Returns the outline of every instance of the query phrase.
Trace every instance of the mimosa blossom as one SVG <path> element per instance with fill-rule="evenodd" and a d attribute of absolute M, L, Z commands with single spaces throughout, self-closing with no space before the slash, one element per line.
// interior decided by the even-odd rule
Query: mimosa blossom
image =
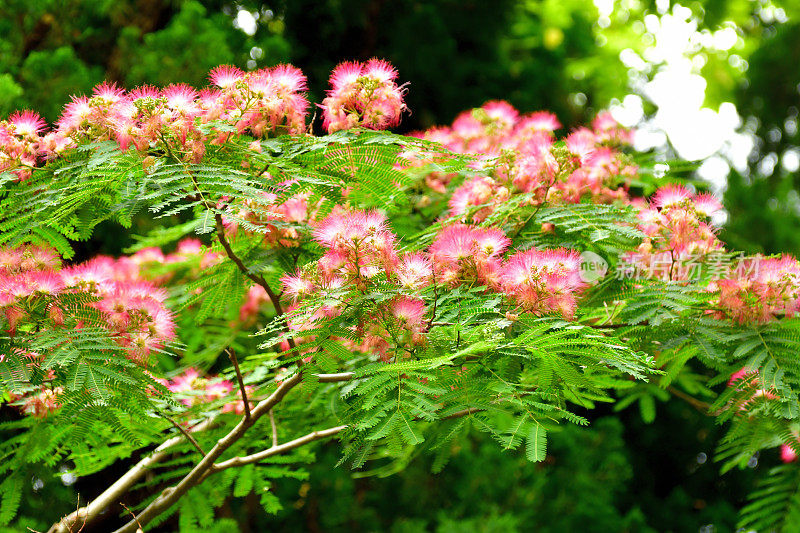
<path fill-rule="evenodd" d="M 321 105 L 324 121 L 323 126 L 329 133 L 358 126 L 374 129 L 385 129 L 398 124 L 402 113 L 406 108 L 403 99 L 403 89 L 396 84 L 397 72 L 389 63 L 376 59 L 372 59 L 365 63 L 347 62 L 338 65 L 331 74 L 330 83 L 331 87 Z"/>

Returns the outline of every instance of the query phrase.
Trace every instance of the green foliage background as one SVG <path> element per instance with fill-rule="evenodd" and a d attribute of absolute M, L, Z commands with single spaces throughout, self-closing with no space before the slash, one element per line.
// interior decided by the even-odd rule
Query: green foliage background
<path fill-rule="evenodd" d="M 604 28 L 597 24 L 597 7 L 587 0 L 442 0 L 436 3 L 419 0 L 284 0 L 271 3 L 179 0 L 0 0 L 0 117 L 24 106 L 38 110 L 52 122 L 70 94 L 87 92 L 105 78 L 127 86 L 183 82 L 203 86 L 208 69 L 223 62 L 253 68 L 290 61 L 308 74 L 314 101 L 322 96 L 330 69 L 341 60 L 382 56 L 394 63 L 409 86 L 406 131 L 450 122 L 458 112 L 496 98 L 506 99 L 522 110 L 553 110 L 568 128 L 580 124 L 628 90 L 627 70 L 618 58 L 624 48 L 641 49 L 645 43 L 634 22 L 657 10 L 654 2 L 624 1 Z M 720 473 L 711 459 L 716 428 L 712 419 L 675 400 L 617 413 L 595 411 L 590 428 L 567 427 L 553 434 L 547 462 L 535 465 L 476 436 L 462 444 L 445 470 L 433 475 L 426 460 L 413 461 L 407 471 L 392 476 L 352 478 L 347 468 L 333 468 L 339 456 L 335 446 L 326 446 L 310 469 L 308 481 L 282 480 L 276 490 L 295 505 L 267 518 L 257 504 L 224 510 L 242 531 L 282 530 L 337 531 L 569 531 L 694 531 L 710 525 L 720 531 L 732 530 L 755 471 L 777 463 L 777 457 L 765 456 L 752 461 L 749 470 Z M 731 217 L 723 236 L 734 248 L 752 251 L 800 253 L 800 200 L 797 174 L 780 169 L 763 173 L 762 158 L 781 155 L 798 146 L 798 98 L 800 35 L 798 2 L 779 2 L 789 21 L 779 24 L 754 17 L 754 9 L 765 2 L 713 0 L 687 3 L 708 29 L 732 21 L 740 29 L 749 66 L 745 74 L 730 67 L 726 57 L 710 57 L 702 73 L 709 81 L 708 104 L 734 100 L 743 117 L 758 117 L 747 123 L 760 141 L 749 172 L 731 175 L 725 200 Z M 121 473 L 123 465 L 67 487 L 58 480 L 44 478 L 35 498 L 23 502 L 23 514 L 34 528 L 43 528 L 57 518 L 49 501 L 73 501 L 76 491 L 89 498 Z M 79 249 L 79 256 L 120 252 L 125 246 L 117 226 L 105 225 Z M 254 33 L 248 34 L 234 24 L 240 8 L 259 15 Z"/>

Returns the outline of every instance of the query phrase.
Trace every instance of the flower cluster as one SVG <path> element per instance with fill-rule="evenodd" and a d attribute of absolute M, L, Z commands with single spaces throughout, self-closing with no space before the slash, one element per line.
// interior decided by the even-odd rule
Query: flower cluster
<path fill-rule="evenodd" d="M 800 262 L 790 256 L 783 256 L 779 258 L 764 258 L 758 257 L 745 260 L 745 269 L 738 269 L 734 277 L 719 280 L 712 284 L 711 289 L 719 291 L 717 306 L 720 310 L 717 314 L 721 317 L 728 317 L 739 323 L 764 323 L 783 316 L 792 317 L 800 310 Z M 750 268 L 746 268 L 748 263 L 752 264 Z"/>
<path fill-rule="evenodd" d="M 179 401 L 188 407 L 212 403 L 232 396 L 236 388 L 237 397 L 231 399 L 223 405 L 222 412 L 230 412 L 240 415 L 245 412 L 243 399 L 240 391 L 231 381 L 220 377 L 210 376 L 203 377 L 195 368 L 188 368 L 181 374 L 171 379 L 159 379 L 158 381 L 177 396 Z M 246 385 L 245 389 L 248 396 L 248 402 L 252 404 L 251 399 L 253 391 L 252 387 Z"/>
<path fill-rule="evenodd" d="M 226 232 L 231 235 L 239 231 L 258 231 L 264 234 L 265 243 L 274 247 L 296 247 L 300 246 L 304 232 L 315 219 L 318 205 L 309 204 L 309 194 L 304 192 L 297 193 L 286 197 L 290 187 L 296 181 L 288 181 L 275 184 L 272 192 L 263 192 L 258 200 L 246 200 L 242 209 L 233 217 L 224 217 L 224 221 Z M 247 225 L 243 227 L 239 224 L 239 220 L 247 221 Z"/>
<path fill-rule="evenodd" d="M 38 418 L 44 418 L 58 410 L 60 408 L 59 397 L 63 392 L 63 387 L 50 387 L 44 386 L 36 390 L 19 395 L 12 393 L 10 395 L 11 402 L 24 414 Z"/>
<path fill-rule="evenodd" d="M 710 217 L 722 209 L 720 202 L 711 193 L 694 194 L 683 186 L 677 185 L 668 185 L 657 190 L 648 204 L 639 203 L 639 226 L 645 237 L 636 254 L 636 267 L 645 271 L 650 275 L 672 280 L 686 280 L 692 276 L 691 268 L 695 263 L 688 258 L 701 258 L 722 250 L 723 246 L 717 237 Z"/>
<path fill-rule="evenodd" d="M 573 317 L 577 303 L 577 298 L 586 286 L 580 276 L 581 258 L 577 251 L 561 248 L 553 250 L 530 250 L 513 254 L 503 267 L 501 277 L 503 291 L 524 310 L 538 315 L 556 312 L 569 319 Z"/>
<path fill-rule="evenodd" d="M 561 127 L 555 116 L 545 111 L 522 115 L 507 102 L 492 101 L 479 108 L 460 114 L 450 127 L 437 127 L 416 135 L 441 143 L 454 152 L 476 154 L 479 161 L 476 166 L 490 171 L 490 175 L 469 179 L 454 191 L 449 203 L 451 216 L 463 216 L 472 208 L 479 207 L 471 216 L 473 222 L 480 222 L 513 194 L 529 194 L 528 203 L 536 205 L 546 202 L 576 203 L 588 198 L 595 202 L 608 202 L 628 199 L 624 182 L 636 172 L 636 167 L 628 163 L 618 150 L 618 145 L 630 140 L 630 135 L 607 115 L 598 116 L 594 131 L 582 127 L 565 138 L 565 148 L 556 144 L 554 132 Z M 426 177 L 426 184 L 435 191 L 443 193 L 453 176 L 435 173 Z"/>
<path fill-rule="evenodd" d="M 377 212 L 349 211 L 340 208 L 315 225 L 312 237 L 326 250 L 320 260 L 293 275 L 286 275 L 281 280 L 285 294 L 293 303 L 289 325 L 293 332 L 301 332 L 312 328 L 319 320 L 341 315 L 348 302 L 347 290 L 353 288 L 362 292 L 379 281 L 419 289 L 429 282 L 432 274 L 429 262 L 420 254 L 399 254 L 396 248 L 396 237 L 388 228 L 385 217 Z M 370 317 L 362 317 L 353 329 L 355 341 L 345 341 L 354 349 L 376 353 L 387 360 L 391 357 L 389 338 L 406 340 L 411 345 L 423 343 L 425 304 L 422 299 L 405 296 L 399 296 L 375 306 Z M 302 301 L 313 296 L 324 299 L 323 305 L 302 307 Z"/>
<path fill-rule="evenodd" d="M 480 228 L 462 224 L 442 228 L 430 248 L 430 253 L 437 276 L 437 281 L 453 285 L 464 283 L 477 283 L 498 289 L 500 282 L 500 268 L 503 254 L 510 244 L 510 241 L 501 230 L 494 228 Z"/>
<path fill-rule="evenodd" d="M 387 61 L 372 59 L 365 63 L 351 62 L 343 62 L 333 70 L 330 80 L 331 87 L 321 105 L 324 119 L 323 126 L 329 133 L 358 126 L 379 130 L 398 125 L 402 113 L 406 107 L 403 101 L 403 89 L 396 84 L 397 72 Z"/>
<path fill-rule="evenodd" d="M 85 294 L 89 296 L 81 305 L 93 310 L 98 317 L 96 325 L 106 328 L 113 339 L 125 349 L 128 357 L 143 364 L 152 350 L 158 349 L 175 336 L 173 316 L 165 307 L 166 292 L 152 283 L 140 279 L 137 258 L 125 258 L 118 260 L 101 256 L 79 265 L 63 268 L 53 251 L 31 246 L 12 249 L 0 249 L 0 308 L 7 323 L 7 330 L 13 337 L 23 321 L 35 323 L 40 327 L 66 327 L 80 328 L 88 325 L 88 314 L 76 312 L 74 299 L 67 305 L 66 296 L 72 294 Z M 75 322 L 68 322 L 68 318 L 74 315 Z"/>
<path fill-rule="evenodd" d="M 47 125 L 37 113 L 30 111 L 23 111 L 12 114 L 7 121 L 0 121 L 0 174 L 8 170 L 15 176 L 17 181 L 24 181 L 30 177 L 32 169 L 41 162 L 42 158 L 40 147 L 43 143 L 43 137 L 40 135 Z"/>
<path fill-rule="evenodd" d="M 305 96 L 307 78 L 292 65 L 280 65 L 247 73 L 230 66 L 220 66 L 211 71 L 210 79 L 214 87 L 198 91 L 188 85 L 178 84 L 161 89 L 150 86 L 142 86 L 128 92 L 111 83 L 103 83 L 94 89 L 92 96 L 75 96 L 65 108 L 54 130 L 42 135 L 46 125 L 37 114 L 29 111 L 14 114 L 6 121 L 0 122 L 0 172 L 8 170 L 14 173 L 18 182 L 30 178 L 32 169 L 68 149 L 86 142 L 113 140 L 125 151 L 131 146 L 144 153 L 154 147 L 165 150 L 188 162 L 197 162 L 205 155 L 206 143 L 221 144 L 231 136 L 230 128 L 216 127 L 217 122 L 234 127 L 238 133 L 259 137 L 275 132 L 300 133 L 304 131 L 308 102 Z"/>
<path fill-rule="evenodd" d="M 459 224 L 443 226 L 426 252 L 398 253 L 396 236 L 388 229 L 385 217 L 377 212 L 349 211 L 339 209 L 318 223 L 314 231 L 314 239 L 326 250 L 321 259 L 295 273 L 282 278 L 283 294 L 292 301 L 292 313 L 289 320 L 290 329 L 296 333 L 312 329 L 322 320 L 340 316 L 350 307 L 349 302 L 358 296 L 348 292 L 356 290 L 362 295 L 373 289 L 397 295 L 379 302 L 353 326 L 353 336 L 346 344 L 356 350 L 376 354 L 388 361 L 394 354 L 392 347 L 410 349 L 425 343 L 425 333 L 433 318 L 426 318 L 431 307 L 425 300 L 431 296 L 423 290 L 432 284 L 450 286 L 466 285 L 480 287 L 504 295 L 514 310 L 539 315 L 554 314 L 569 318 L 573 317 L 578 298 L 585 285 L 580 278 L 580 257 L 577 252 L 564 249 L 521 251 L 505 261 L 503 255 L 512 241 L 499 229 Z"/>

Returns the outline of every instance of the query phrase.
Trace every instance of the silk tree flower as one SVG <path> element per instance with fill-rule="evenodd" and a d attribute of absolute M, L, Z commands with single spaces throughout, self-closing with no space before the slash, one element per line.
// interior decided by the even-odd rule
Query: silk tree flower
<path fill-rule="evenodd" d="M 718 292 L 717 303 L 720 310 L 716 313 L 720 318 L 727 317 L 741 324 L 750 323 L 765 323 L 784 316 L 793 317 L 800 309 L 800 262 L 788 255 L 775 258 L 765 258 L 761 256 L 746 259 L 740 263 L 729 278 L 718 280 L 710 286 L 709 290 Z"/>
<path fill-rule="evenodd" d="M 466 181 L 455 190 L 448 203 L 451 217 L 465 215 L 471 207 L 484 206 L 471 214 L 471 222 L 480 223 L 493 212 L 497 205 L 507 200 L 510 196 L 509 190 L 492 178 L 484 176 L 477 176 Z"/>
<path fill-rule="evenodd" d="M 720 202 L 711 195 L 705 194 L 696 195 L 681 185 L 670 185 L 658 189 L 648 204 L 640 208 L 638 216 L 645 238 L 635 254 L 630 254 L 636 267 L 652 276 L 668 278 L 674 281 L 687 279 L 692 275 L 691 266 L 710 254 L 724 250 L 723 246 L 716 235 L 716 231 L 711 222 L 711 216 L 722 208 Z"/>
<path fill-rule="evenodd" d="M 433 269 L 430 257 L 421 253 L 404 254 L 401 258 L 395 272 L 399 283 L 404 287 L 408 289 L 420 289 L 426 287 L 431 283 L 433 276 Z"/>
<path fill-rule="evenodd" d="M 509 247 L 510 241 L 501 230 L 494 228 L 482 228 L 461 224 L 446 227 L 440 231 L 430 248 L 431 258 L 438 280 L 451 285 L 479 282 L 490 287 L 498 287 L 499 279 L 498 269 L 503 252 Z"/>
<path fill-rule="evenodd" d="M 197 369 L 190 367 L 180 374 L 169 380 L 160 380 L 168 390 L 178 395 L 185 406 L 190 407 L 212 403 L 233 396 L 230 400 L 222 406 L 222 413 L 232 412 L 238 414 L 244 413 L 244 406 L 241 395 L 241 391 L 237 388 L 237 392 L 234 396 L 234 383 L 218 376 L 202 376 Z M 248 396 L 253 393 L 253 387 L 245 386 Z"/>
<path fill-rule="evenodd" d="M 586 200 L 603 203 L 628 202 L 627 184 L 636 172 L 636 167 L 617 149 L 629 133 L 609 116 L 602 116 L 595 131 L 585 128 L 577 129 L 564 139 L 564 145 L 556 144 L 553 132 L 561 126 L 555 116 L 547 112 L 520 114 L 506 102 L 492 101 L 479 108 L 460 114 L 450 127 L 438 126 L 415 136 L 443 143 L 447 148 L 455 152 L 471 154 L 474 158 L 469 167 L 489 172 L 488 178 L 498 182 L 497 188 L 506 187 L 510 196 L 522 193 L 535 195 L 530 204 L 538 204 L 544 201 L 552 203 L 579 203 Z M 468 205 L 480 205 L 482 195 L 472 189 L 473 183 L 465 182 L 451 197 L 451 214 L 460 214 Z M 424 178 L 430 188 L 440 192 L 445 190 L 434 175 Z M 476 222 L 484 220 L 492 210 L 491 205 L 477 212 Z M 499 194 L 507 194 L 503 188 Z"/>
<path fill-rule="evenodd" d="M 552 250 L 539 250 L 533 249 L 517 253 L 510 257 L 503 266 L 501 272 L 502 291 L 524 310 L 539 315 L 558 314 L 568 319 L 573 318 L 577 302 L 577 298 L 585 288 L 586 284 L 582 280 L 580 274 L 581 258 L 577 251 L 560 248 Z"/>
<path fill-rule="evenodd" d="M 327 250 L 325 262 L 329 273 L 355 279 L 358 284 L 383 272 L 388 277 L 397 265 L 396 237 L 388 228 L 385 216 L 375 211 L 342 211 L 330 215 L 318 223 L 312 233 L 314 239 Z"/>
<path fill-rule="evenodd" d="M 323 126 L 329 133 L 358 126 L 379 130 L 398 125 L 402 113 L 406 108 L 403 98 L 403 89 L 396 84 L 397 72 L 387 61 L 372 59 L 365 63 L 349 62 L 342 63 L 335 68 L 330 77 L 330 90 L 320 106 L 323 110 Z"/>
<path fill-rule="evenodd" d="M 94 298 L 80 305 L 100 313 L 100 325 L 108 330 L 110 338 L 126 349 L 126 356 L 141 364 L 145 364 L 150 353 L 175 337 L 175 325 L 173 317 L 164 305 L 167 294 L 165 290 L 139 277 L 138 265 L 127 257 L 117 260 L 106 257 L 99 257 L 84 263 L 63 269 L 53 251 L 35 247 L 24 247 L 16 250 L 0 249 L 0 309 L 9 325 L 8 333 L 15 335 L 17 326 L 36 309 L 35 302 L 42 301 L 51 327 L 62 327 L 65 323 L 65 316 L 76 312 L 75 303 L 65 308 L 61 296 L 70 293 L 86 293 Z"/>
<path fill-rule="evenodd" d="M 602 142 L 609 142 L 619 144 L 630 144 L 633 140 L 633 135 L 631 131 L 620 126 L 618 122 L 615 120 L 610 112 L 605 111 L 598 114 L 592 123 L 592 127 L 597 138 Z"/>
<path fill-rule="evenodd" d="M 14 112 L 7 121 L 0 121 L 0 173 L 9 171 L 16 176 L 16 181 L 21 182 L 30 178 L 32 170 L 43 158 L 40 148 L 42 141 L 40 135 L 46 124 L 37 113 L 30 111 Z"/>

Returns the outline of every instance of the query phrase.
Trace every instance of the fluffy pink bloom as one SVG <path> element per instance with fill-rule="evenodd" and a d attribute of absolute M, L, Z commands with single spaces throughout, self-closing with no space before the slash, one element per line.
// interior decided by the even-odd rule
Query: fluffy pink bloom
<path fill-rule="evenodd" d="M 430 258 L 423 254 L 417 253 L 403 255 L 396 270 L 397 277 L 400 284 L 409 289 L 419 289 L 429 285 L 432 280 L 433 270 Z"/>
<path fill-rule="evenodd" d="M 797 453 L 789 446 L 783 443 L 780 448 L 780 455 L 782 463 L 791 463 L 797 460 Z"/>
<path fill-rule="evenodd" d="M 519 112 L 506 101 L 490 101 L 481 106 L 489 119 L 494 122 L 496 127 L 506 130 L 510 130 L 516 123 L 519 117 Z"/>
<path fill-rule="evenodd" d="M 508 199 L 510 195 L 508 189 L 502 186 L 495 180 L 489 177 L 477 176 L 466 181 L 455 190 L 448 203 L 452 217 L 466 214 L 471 207 L 485 206 L 471 214 L 471 220 L 475 222 L 481 222 L 494 211 L 496 205 Z"/>
<path fill-rule="evenodd" d="M 560 123 L 555 115 L 546 111 L 540 111 L 538 112 L 531 113 L 521 118 L 517 125 L 518 130 L 540 131 L 552 132 L 562 127 Z"/>
<path fill-rule="evenodd" d="M 323 126 L 329 133 L 358 126 L 374 129 L 385 129 L 398 124 L 402 113 L 406 108 L 403 99 L 403 90 L 394 82 L 398 74 L 391 65 L 384 61 L 376 59 L 372 59 L 366 63 L 346 62 L 337 66 L 332 73 L 330 80 L 331 88 L 320 106 L 323 110 Z"/>
<path fill-rule="evenodd" d="M 272 69 L 271 73 L 271 77 L 278 94 L 288 94 L 292 93 L 303 92 L 307 90 L 307 79 L 300 69 L 288 64 L 280 64 Z"/>
<path fill-rule="evenodd" d="M 94 88 L 93 92 L 93 96 L 111 104 L 116 103 L 125 97 L 125 91 L 112 82 L 104 82 Z"/>
<path fill-rule="evenodd" d="M 698 213 L 704 216 L 709 217 L 723 209 L 723 206 L 717 197 L 710 193 L 701 193 L 703 194 L 696 195 L 693 200 L 694 208 Z"/>
<path fill-rule="evenodd" d="M 398 319 L 403 324 L 411 328 L 415 328 L 421 325 L 426 311 L 426 306 L 424 301 L 420 299 L 407 297 L 400 297 L 393 301 L 391 310 L 394 317 Z"/>
<path fill-rule="evenodd" d="M 692 193 L 687 189 L 680 185 L 668 185 L 658 189 L 652 198 L 652 202 L 655 207 L 662 208 L 670 207 L 681 204 L 692 197 Z"/>
<path fill-rule="evenodd" d="M 139 278 L 138 266 L 128 258 L 115 259 L 100 256 L 88 262 L 60 270 L 60 262 L 52 250 L 34 247 L 24 247 L 17 249 L 0 249 L 0 308 L 8 321 L 12 336 L 21 321 L 27 318 L 32 298 L 42 303 L 37 306 L 50 321 L 47 327 L 64 327 L 68 315 L 72 318 L 71 327 L 92 319 L 94 325 L 107 328 L 111 338 L 127 350 L 126 355 L 134 361 L 144 363 L 151 350 L 161 348 L 175 336 L 175 324 L 172 314 L 164 305 L 167 295 L 165 290 Z M 61 302 L 66 293 L 88 293 L 93 299 L 64 306 Z M 88 316 L 81 306 L 97 310 Z"/>
<path fill-rule="evenodd" d="M 238 68 L 230 65 L 221 65 L 214 68 L 209 74 L 209 79 L 212 84 L 223 89 L 226 89 L 231 86 L 244 77 L 244 72 Z"/>
<path fill-rule="evenodd" d="M 556 313 L 570 319 L 573 317 L 577 302 L 577 298 L 586 286 L 580 276 L 581 257 L 576 251 L 561 248 L 553 250 L 530 250 L 513 254 L 503 266 L 501 276 L 503 290 L 526 311 L 532 312 L 538 315 Z"/>
<path fill-rule="evenodd" d="M 163 89 L 162 96 L 166 101 L 167 106 L 179 113 L 194 114 L 198 112 L 199 108 L 196 101 L 198 97 L 197 91 L 193 88 L 185 84 L 174 84 Z"/>
<path fill-rule="evenodd" d="M 779 258 L 767 258 L 756 256 L 740 263 L 735 270 L 732 277 L 716 281 L 716 288 L 719 292 L 717 305 L 722 309 L 721 314 L 741 323 L 764 323 L 781 316 L 794 316 L 800 309 L 800 263 L 791 256 L 783 256 Z"/>
<path fill-rule="evenodd" d="M 349 213 L 332 214 L 321 221 L 313 231 L 313 235 L 316 241 L 327 248 L 349 248 L 367 240 L 373 240 L 387 231 L 386 217 L 375 211 L 354 211 Z"/>
<path fill-rule="evenodd" d="M 585 128 L 580 128 L 566 137 L 565 141 L 567 149 L 578 157 L 581 163 L 585 163 L 588 159 L 589 155 L 597 149 L 597 140 L 594 134 L 589 130 Z"/>
<path fill-rule="evenodd" d="M 339 91 L 349 89 L 357 84 L 358 80 L 362 75 L 365 66 L 357 62 L 343 62 L 336 66 L 332 72 L 330 78 L 330 83 L 334 90 Z"/>
<path fill-rule="evenodd" d="M 430 248 L 431 258 L 439 279 L 446 283 L 455 284 L 465 281 L 478 281 L 490 286 L 495 286 L 499 281 L 497 273 L 500 258 L 511 242 L 500 229 L 492 228 L 481 228 L 461 224 L 444 228 L 437 236 Z"/>
<path fill-rule="evenodd" d="M 71 131 L 78 129 L 83 123 L 89 119 L 93 111 L 90 98 L 83 96 L 71 96 L 71 102 L 66 105 L 57 123 L 60 130 Z"/>
<path fill-rule="evenodd" d="M 633 135 L 631 131 L 623 127 L 615 120 L 610 112 L 604 111 L 597 115 L 592 124 L 593 129 L 599 140 L 605 142 L 611 141 L 612 142 L 627 144 L 631 142 Z"/>
<path fill-rule="evenodd" d="M 692 266 L 698 264 L 705 256 L 723 250 L 723 245 L 719 240 L 709 218 L 721 208 L 719 201 L 709 194 L 694 195 L 687 189 L 679 185 L 670 185 L 658 189 L 652 198 L 649 205 L 639 211 L 640 227 L 646 237 L 635 254 L 631 254 L 632 264 L 642 271 L 652 276 L 671 281 L 685 280 L 697 275 Z"/>
<path fill-rule="evenodd" d="M 245 302 L 240 308 L 239 313 L 239 320 L 245 322 L 257 315 L 261 306 L 269 300 L 269 298 L 264 288 L 259 285 L 252 285 L 248 291 Z"/>
<path fill-rule="evenodd" d="M 46 122 L 42 119 L 38 113 L 28 110 L 15 112 L 11 115 L 8 120 L 9 125 L 13 127 L 13 131 L 16 135 L 23 136 L 36 136 L 44 130 L 46 126 Z"/>
<path fill-rule="evenodd" d="M 303 298 L 316 292 L 317 288 L 313 281 L 306 278 L 298 272 L 295 276 L 285 275 L 280 280 L 284 289 L 284 293 L 288 296 L 295 302 Z"/>

